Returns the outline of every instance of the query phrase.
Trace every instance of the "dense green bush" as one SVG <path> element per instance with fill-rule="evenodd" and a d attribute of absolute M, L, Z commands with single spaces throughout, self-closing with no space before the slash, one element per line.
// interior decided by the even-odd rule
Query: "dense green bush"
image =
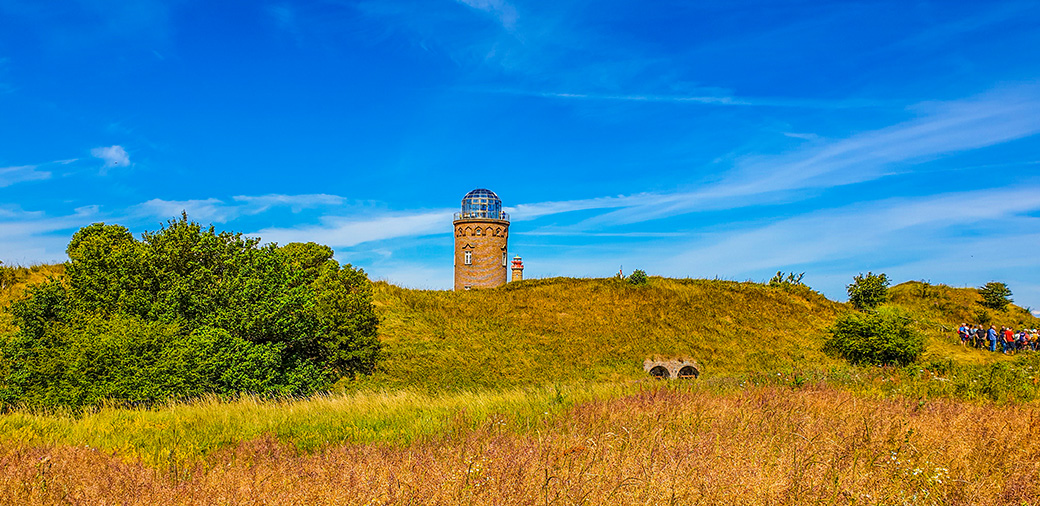
<path fill-rule="evenodd" d="M 364 272 L 336 263 L 329 248 L 315 244 L 259 245 L 259 240 L 203 227 L 184 216 L 155 232 L 146 232 L 139 242 L 123 227 L 98 223 L 79 230 L 69 243 L 65 277 L 30 287 L 24 298 L 11 304 L 19 332 L 0 346 L 4 366 L 0 371 L 0 402 L 36 406 L 85 406 L 107 399 L 135 403 L 208 394 L 250 393 L 299 396 L 326 387 L 339 376 L 370 372 L 378 356 L 377 319 L 371 306 L 371 286 Z"/>
<path fill-rule="evenodd" d="M 826 351 L 836 354 L 854 364 L 892 364 L 903 365 L 916 361 L 923 351 L 923 335 L 914 329 L 912 320 L 903 312 L 895 308 L 883 307 L 878 310 L 865 313 L 848 313 L 838 318 L 829 329 L 824 345 Z"/>
<path fill-rule="evenodd" d="M 648 284 L 649 279 L 644 270 L 637 269 L 632 272 L 628 278 L 628 282 L 633 285 L 639 286 Z"/>
<path fill-rule="evenodd" d="M 858 309 L 863 310 L 869 310 L 874 309 L 888 301 L 888 289 L 890 282 L 885 273 L 875 275 L 871 272 L 864 276 L 862 273 L 854 277 L 854 282 L 846 287 L 849 298 L 849 302 Z"/>

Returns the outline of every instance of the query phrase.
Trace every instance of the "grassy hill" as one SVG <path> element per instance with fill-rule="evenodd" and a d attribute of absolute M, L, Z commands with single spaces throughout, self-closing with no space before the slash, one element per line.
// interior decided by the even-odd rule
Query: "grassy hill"
<path fill-rule="evenodd" d="M 583 380 L 619 380 L 645 377 L 640 365 L 647 356 L 678 357 L 696 360 L 707 375 L 825 368 L 838 363 L 820 351 L 825 330 L 846 307 L 804 287 L 772 287 L 756 283 L 709 280 L 652 278 L 648 286 L 636 287 L 615 279 L 556 278 L 524 281 L 498 289 L 461 292 L 411 290 L 377 282 L 375 303 L 382 320 L 380 332 L 387 354 L 374 381 L 387 386 L 423 385 L 433 389 L 497 387 Z M 976 364 L 1002 360 L 1006 357 L 960 347 L 953 330 L 963 321 L 977 321 L 976 314 L 983 310 L 977 290 L 911 281 L 890 288 L 891 303 L 910 312 L 927 338 L 925 361 L 949 359 L 957 363 Z M 1013 304 L 1005 311 L 986 310 L 996 325 L 1038 327 L 1040 320 Z"/>
<path fill-rule="evenodd" d="M 890 299 L 892 303 L 914 311 L 919 317 L 929 320 L 932 324 L 941 325 L 943 321 L 948 326 L 956 326 L 962 323 L 979 323 L 984 314 L 997 326 L 1006 325 L 1017 329 L 1023 327 L 1036 328 L 1040 320 L 1022 307 L 1012 304 L 1003 311 L 984 308 L 981 304 L 982 298 L 976 288 L 956 288 L 941 284 L 935 285 L 919 281 L 910 281 L 890 288 Z"/>
<path fill-rule="evenodd" d="M 647 357 L 675 357 L 696 360 L 704 373 L 735 372 L 826 364 L 832 361 L 820 351 L 821 336 L 843 307 L 804 287 L 776 288 L 748 282 L 652 278 L 648 286 L 637 287 L 616 279 L 552 279 L 522 281 L 499 289 L 460 292 L 411 290 L 377 282 L 375 303 L 382 320 L 380 331 L 387 354 L 374 381 L 386 385 L 426 385 L 433 389 L 495 387 L 583 380 L 613 380 L 643 377 L 642 362 Z"/>
<path fill-rule="evenodd" d="M 518 387 L 580 381 L 620 381 L 645 378 L 641 362 L 648 357 L 683 358 L 697 361 L 706 375 L 827 368 L 840 362 L 821 353 L 821 341 L 826 329 L 846 307 L 802 286 L 772 287 L 752 282 L 654 278 L 645 286 L 633 286 L 621 280 L 557 278 L 524 281 L 496 289 L 459 292 L 404 289 L 381 281 L 374 284 L 374 304 L 381 319 L 380 336 L 386 353 L 377 373 L 351 386 L 387 388 L 410 387 L 429 391 Z M 1005 357 L 961 348 L 952 331 L 961 321 L 976 321 L 982 310 L 978 290 L 910 281 L 890 288 L 890 303 L 910 311 L 928 337 L 925 360 L 950 359 L 958 363 L 989 363 Z M 21 296 L 26 286 L 63 273 L 61 264 L 15 268 L 17 284 L 0 291 L 0 307 Z M 1040 320 L 1014 304 L 1005 311 L 985 310 L 995 325 L 1038 327 Z M 0 335 L 13 330 L 9 315 L 0 311 Z"/>
<path fill-rule="evenodd" d="M 927 358 L 949 358 L 959 363 L 970 364 L 989 363 L 1004 359 L 1003 355 L 986 353 L 962 348 L 956 335 L 956 328 L 962 323 L 980 323 L 980 318 L 984 315 L 990 319 L 990 323 L 999 327 L 1005 325 L 1016 329 L 1040 327 L 1040 320 L 1025 309 L 1013 304 L 1009 305 L 1006 310 L 1000 311 L 984 308 L 981 304 L 982 299 L 976 288 L 957 288 L 940 284 L 936 285 L 919 281 L 909 281 L 890 288 L 890 303 L 903 308 L 911 312 L 929 339 L 925 354 Z"/>

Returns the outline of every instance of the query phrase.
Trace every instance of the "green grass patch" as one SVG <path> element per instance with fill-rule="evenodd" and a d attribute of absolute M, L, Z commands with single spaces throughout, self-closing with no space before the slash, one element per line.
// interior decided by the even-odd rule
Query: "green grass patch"
<path fill-rule="evenodd" d="M 275 400 L 244 397 L 234 400 L 207 398 L 188 403 L 176 403 L 150 409 L 102 408 L 89 412 L 13 412 L 0 416 L 0 441 L 35 446 L 68 445 L 86 445 L 161 468 L 185 468 L 209 453 L 269 434 L 306 452 L 340 443 L 380 443 L 404 445 L 470 428 L 493 417 L 508 429 L 522 431 L 578 403 L 620 396 L 644 387 L 635 383 L 626 385 L 610 384 L 587 384 L 474 392 L 468 391 L 434 394 L 405 390 L 356 392 L 315 396 L 311 398 Z"/>

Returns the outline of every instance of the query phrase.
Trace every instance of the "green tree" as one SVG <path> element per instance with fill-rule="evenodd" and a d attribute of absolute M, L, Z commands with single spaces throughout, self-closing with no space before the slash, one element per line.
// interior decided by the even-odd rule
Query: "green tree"
<path fill-rule="evenodd" d="M 1007 306 L 1013 302 L 1011 298 L 1012 293 L 1005 283 L 992 281 L 986 284 L 978 290 L 983 299 L 981 305 L 988 308 L 1001 311 L 1005 310 Z"/>
<path fill-rule="evenodd" d="M 859 310 L 871 310 L 876 308 L 888 300 L 888 289 L 890 282 L 886 275 L 883 273 L 876 275 L 869 271 L 865 276 L 861 273 L 855 276 L 852 284 L 847 285 L 847 291 L 850 303 Z"/>
<path fill-rule="evenodd" d="M 628 282 L 633 285 L 640 286 L 648 284 L 649 279 L 644 270 L 637 269 L 632 272 L 628 278 Z"/>
<path fill-rule="evenodd" d="M 155 232 L 145 232 L 139 242 L 123 227 L 98 223 L 79 230 L 69 243 L 65 278 L 30 287 L 25 297 L 11 305 L 20 332 L 2 346 L 0 360 L 8 366 L 0 381 L 0 398 L 10 404 L 83 406 L 108 398 L 136 402 L 217 393 L 305 394 L 324 388 L 340 376 L 371 372 L 378 358 L 377 320 L 371 304 L 371 284 L 363 271 L 333 261 L 331 248 L 314 244 L 260 245 L 260 240 L 199 225 L 183 215 Z"/>
<path fill-rule="evenodd" d="M 865 313 L 853 312 L 841 316 L 828 330 L 828 335 L 825 339 L 824 350 L 834 353 L 854 364 L 890 364 L 903 365 L 917 361 L 923 351 L 924 341 L 923 335 L 915 330 L 911 318 L 897 308 L 883 307 L 875 311 Z"/>

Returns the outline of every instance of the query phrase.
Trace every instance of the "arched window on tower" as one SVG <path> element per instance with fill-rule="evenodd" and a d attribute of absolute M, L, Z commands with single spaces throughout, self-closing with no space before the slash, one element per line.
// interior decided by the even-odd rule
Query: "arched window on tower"
<path fill-rule="evenodd" d="M 468 250 L 464 252 L 464 264 L 467 265 L 472 265 L 472 252 Z"/>
<path fill-rule="evenodd" d="M 482 229 L 478 227 L 478 228 L 475 229 L 474 234 L 474 235 L 479 236 L 483 235 L 482 234 Z"/>

